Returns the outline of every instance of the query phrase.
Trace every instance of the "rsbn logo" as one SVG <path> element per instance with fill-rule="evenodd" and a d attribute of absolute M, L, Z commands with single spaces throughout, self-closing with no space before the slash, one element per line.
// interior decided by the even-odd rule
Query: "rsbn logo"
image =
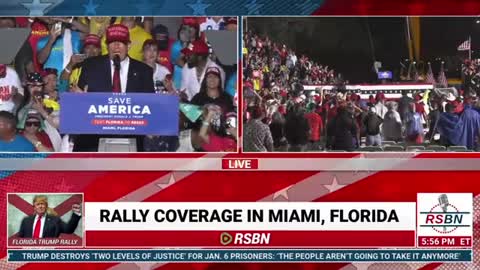
<path fill-rule="evenodd" d="M 465 215 L 472 214 L 469 212 L 461 212 L 455 205 L 450 203 L 447 194 L 441 194 L 438 198 L 439 203 L 435 205 L 427 212 L 420 212 L 420 214 L 424 216 L 424 223 L 419 227 L 430 227 L 437 232 L 443 234 L 448 234 L 453 232 L 460 227 L 468 227 L 472 226 L 465 221 Z"/>

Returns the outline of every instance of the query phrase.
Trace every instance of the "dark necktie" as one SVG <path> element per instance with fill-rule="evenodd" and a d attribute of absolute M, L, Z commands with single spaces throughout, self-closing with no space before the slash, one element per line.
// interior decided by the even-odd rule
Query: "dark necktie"
<path fill-rule="evenodd" d="M 113 59 L 114 67 L 114 71 L 112 83 L 112 88 L 113 92 L 118 93 L 122 92 L 121 91 L 120 69 L 120 59 L 117 54 Z"/>

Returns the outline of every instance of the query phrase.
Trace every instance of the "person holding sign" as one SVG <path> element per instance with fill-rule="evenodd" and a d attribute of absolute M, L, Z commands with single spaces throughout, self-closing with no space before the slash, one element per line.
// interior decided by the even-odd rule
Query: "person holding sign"
<path fill-rule="evenodd" d="M 114 24 L 107 28 L 106 33 L 106 38 L 109 54 L 90 58 L 85 60 L 79 80 L 78 86 L 73 89 L 74 92 L 103 92 L 126 93 L 154 93 L 153 74 L 153 69 L 145 64 L 129 57 L 128 52 L 130 45 L 129 29 L 125 26 L 120 24 Z M 87 152 L 94 152 L 98 151 L 98 147 L 99 135 L 82 135 L 76 137 L 73 151 Z M 135 136 L 137 143 L 137 147 L 138 151 L 143 151 L 143 136 Z M 111 138 L 117 136 L 107 136 Z M 130 136 L 121 136 L 125 138 Z"/>

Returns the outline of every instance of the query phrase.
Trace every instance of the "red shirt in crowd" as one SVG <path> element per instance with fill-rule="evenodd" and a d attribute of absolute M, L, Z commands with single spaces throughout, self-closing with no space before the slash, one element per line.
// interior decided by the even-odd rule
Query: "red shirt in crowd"
<path fill-rule="evenodd" d="M 25 28 L 28 27 L 28 18 L 26 17 L 17 17 L 15 18 L 17 27 L 21 28 Z"/>
<path fill-rule="evenodd" d="M 421 101 L 420 103 L 415 103 L 415 111 L 419 113 L 421 115 L 425 114 L 425 110 L 424 105 Z"/>
<path fill-rule="evenodd" d="M 29 42 L 32 48 L 33 54 L 33 59 L 34 67 L 36 72 L 40 72 L 42 70 L 42 66 L 39 62 L 38 64 L 37 55 L 37 44 L 40 39 L 44 37 L 49 35 L 49 30 L 45 23 L 36 20 L 32 23 L 31 28 L 31 33 L 29 38 Z"/>
<path fill-rule="evenodd" d="M 327 110 L 327 117 L 328 121 L 332 121 L 331 120 L 336 117 L 337 113 L 337 105 L 333 105 L 331 108 L 329 104 L 326 104 L 324 108 Z"/>
<path fill-rule="evenodd" d="M 236 152 L 237 150 L 237 144 L 235 140 L 229 137 L 224 137 L 218 136 L 214 134 L 209 134 L 209 142 L 208 144 L 204 144 L 202 145 L 202 149 L 207 152 Z"/>
<path fill-rule="evenodd" d="M 171 61 L 171 51 L 172 45 L 175 41 L 175 40 L 170 38 L 169 40 L 168 49 L 163 51 L 159 51 L 157 61 L 159 64 L 164 66 L 168 68 L 171 73 L 173 73 L 173 64 Z"/>
<path fill-rule="evenodd" d="M 316 142 L 320 140 L 320 135 L 323 128 L 323 123 L 322 119 L 318 114 L 314 112 L 310 112 L 310 113 L 305 114 L 305 118 L 306 118 L 309 124 L 310 128 L 310 141 Z"/>
<path fill-rule="evenodd" d="M 285 61 L 288 55 L 288 52 L 287 51 L 282 49 L 280 52 L 280 56 L 283 62 L 284 61 Z"/>

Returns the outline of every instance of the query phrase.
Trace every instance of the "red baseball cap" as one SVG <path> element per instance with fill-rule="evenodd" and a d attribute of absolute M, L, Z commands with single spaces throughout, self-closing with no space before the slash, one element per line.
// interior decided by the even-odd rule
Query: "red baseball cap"
<path fill-rule="evenodd" d="M 41 76 L 44 77 L 48 76 L 49 75 L 57 75 L 58 77 L 58 70 L 54 68 L 45 68 L 44 70 L 40 72 Z"/>
<path fill-rule="evenodd" d="M 129 29 L 125 26 L 121 24 L 115 24 L 108 27 L 106 33 L 106 38 L 107 44 L 118 41 L 119 42 L 128 43 L 130 42 Z"/>
<path fill-rule="evenodd" d="M 92 45 L 98 48 L 102 47 L 101 46 L 101 41 L 100 37 L 94 34 L 90 34 L 85 37 L 84 46 L 85 47 L 89 45 Z"/>
<path fill-rule="evenodd" d="M 205 77 L 210 74 L 214 74 L 220 77 L 220 70 L 216 67 L 208 67 L 205 73 Z"/>
<path fill-rule="evenodd" d="M 237 25 L 237 17 L 228 17 L 226 21 L 225 25 L 233 24 Z"/>
<path fill-rule="evenodd" d="M 181 50 L 181 54 L 182 53 L 185 55 L 197 54 L 198 55 L 208 55 L 209 53 L 209 48 L 207 44 L 204 41 L 200 40 L 196 40 L 191 43 L 185 48 Z"/>
<path fill-rule="evenodd" d="M 187 25 L 195 27 L 198 27 L 198 22 L 196 18 L 194 17 L 184 17 L 182 21 L 183 26 L 184 25 Z"/>

